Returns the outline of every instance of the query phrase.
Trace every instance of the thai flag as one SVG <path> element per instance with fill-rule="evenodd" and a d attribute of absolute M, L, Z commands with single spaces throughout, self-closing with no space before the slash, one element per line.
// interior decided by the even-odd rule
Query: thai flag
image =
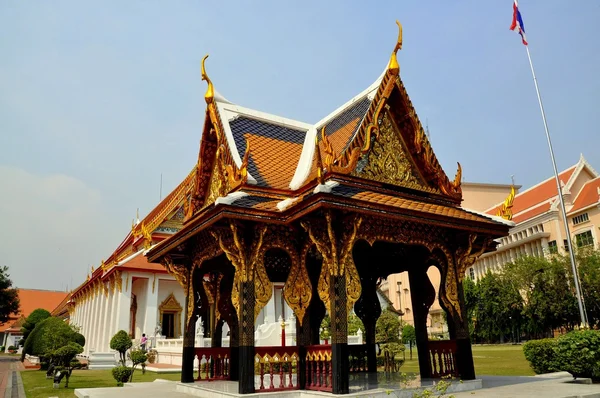
<path fill-rule="evenodd" d="M 523 44 L 528 45 L 526 38 L 524 26 L 520 11 L 519 12 L 517 0 L 514 0 L 513 9 L 513 19 L 511 24 L 510 29 L 517 32 L 521 35 Z"/>

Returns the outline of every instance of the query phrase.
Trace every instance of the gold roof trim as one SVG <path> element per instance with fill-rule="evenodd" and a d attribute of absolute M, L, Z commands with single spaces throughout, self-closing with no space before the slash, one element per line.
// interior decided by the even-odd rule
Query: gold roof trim
<path fill-rule="evenodd" d="M 402 47 L 402 26 L 398 20 L 396 22 L 399 30 L 397 42 L 391 55 L 390 60 L 388 65 L 388 69 L 392 71 L 398 71 L 399 73 L 399 65 L 397 59 L 397 53 Z"/>
<path fill-rule="evenodd" d="M 508 196 L 498 210 L 496 215 L 510 221 L 513 216 L 512 209 L 515 196 L 515 186 L 511 184 L 511 190 Z"/>
<path fill-rule="evenodd" d="M 201 62 L 201 74 L 202 80 L 207 82 L 208 86 L 207 85 L 207 90 L 205 94 L 205 100 L 207 104 L 213 103 L 214 99 L 214 87 L 212 82 L 206 73 L 205 65 L 205 61 L 209 56 L 207 53 L 203 58 Z"/>

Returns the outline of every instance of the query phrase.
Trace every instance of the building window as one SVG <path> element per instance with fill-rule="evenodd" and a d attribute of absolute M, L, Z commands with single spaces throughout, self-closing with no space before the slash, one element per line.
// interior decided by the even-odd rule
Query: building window
<path fill-rule="evenodd" d="M 575 239 L 576 241 L 577 247 L 582 247 L 593 246 L 594 243 L 592 233 L 591 231 L 588 231 L 575 235 Z"/>
<path fill-rule="evenodd" d="M 469 271 L 469 275 L 471 279 L 471 280 L 475 280 L 475 275 L 474 268 L 472 267 L 470 267 Z"/>
<path fill-rule="evenodd" d="M 556 240 L 548 242 L 548 246 L 549 252 L 550 254 L 554 254 L 558 253 L 558 249 Z"/>
<path fill-rule="evenodd" d="M 582 223 L 585 222 L 589 221 L 588 213 L 584 213 L 577 216 L 573 217 L 572 221 L 573 225 L 577 225 Z"/>

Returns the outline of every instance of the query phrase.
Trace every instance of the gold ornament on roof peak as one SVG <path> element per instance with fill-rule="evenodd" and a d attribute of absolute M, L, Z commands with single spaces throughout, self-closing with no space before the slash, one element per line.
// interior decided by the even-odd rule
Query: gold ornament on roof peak
<path fill-rule="evenodd" d="M 502 217 L 503 218 L 507 220 L 512 220 L 513 215 L 512 212 L 513 203 L 515 196 L 515 189 L 514 185 L 511 185 L 511 189 L 510 193 L 502 205 L 498 210 L 496 214 L 496 216 Z"/>
<path fill-rule="evenodd" d="M 205 68 L 205 61 L 209 56 L 208 54 L 203 57 L 203 58 L 201 62 L 201 76 L 203 81 L 206 81 L 208 85 L 207 90 L 205 94 L 205 101 L 209 104 L 213 102 L 214 98 L 214 87 L 209 77 L 207 76 Z"/>
<path fill-rule="evenodd" d="M 399 30 L 397 42 L 391 55 L 390 60 L 388 65 L 388 69 L 392 71 L 398 71 L 399 73 L 399 66 L 396 55 L 399 50 L 401 50 L 402 46 L 402 26 L 399 21 L 396 21 Z"/>

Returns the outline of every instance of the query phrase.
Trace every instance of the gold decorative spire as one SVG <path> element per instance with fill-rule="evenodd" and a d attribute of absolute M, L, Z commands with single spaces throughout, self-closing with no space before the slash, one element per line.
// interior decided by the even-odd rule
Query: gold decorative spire
<path fill-rule="evenodd" d="M 399 73 L 399 66 L 396 55 L 398 51 L 402 48 L 402 26 L 399 21 L 395 21 L 398 26 L 399 30 L 397 42 L 391 55 L 390 60 L 388 65 L 388 69 L 392 71 L 398 71 Z"/>
<path fill-rule="evenodd" d="M 207 90 L 205 94 L 205 101 L 209 104 L 213 102 L 214 98 L 214 87 L 209 77 L 207 76 L 205 68 L 205 61 L 209 56 L 208 54 L 203 57 L 201 64 L 201 72 L 202 80 L 207 82 L 208 85 Z"/>
<path fill-rule="evenodd" d="M 317 166 L 317 177 L 318 183 L 322 185 L 324 182 L 323 168 L 320 150 L 319 146 L 318 135 L 315 135 L 315 149 L 316 153 L 315 154 Z"/>
<path fill-rule="evenodd" d="M 511 185 L 511 189 L 510 193 L 502 205 L 497 212 L 496 215 L 497 216 L 501 217 L 507 220 L 512 220 L 513 215 L 512 212 L 513 203 L 515 196 L 515 189 L 514 185 Z"/>

